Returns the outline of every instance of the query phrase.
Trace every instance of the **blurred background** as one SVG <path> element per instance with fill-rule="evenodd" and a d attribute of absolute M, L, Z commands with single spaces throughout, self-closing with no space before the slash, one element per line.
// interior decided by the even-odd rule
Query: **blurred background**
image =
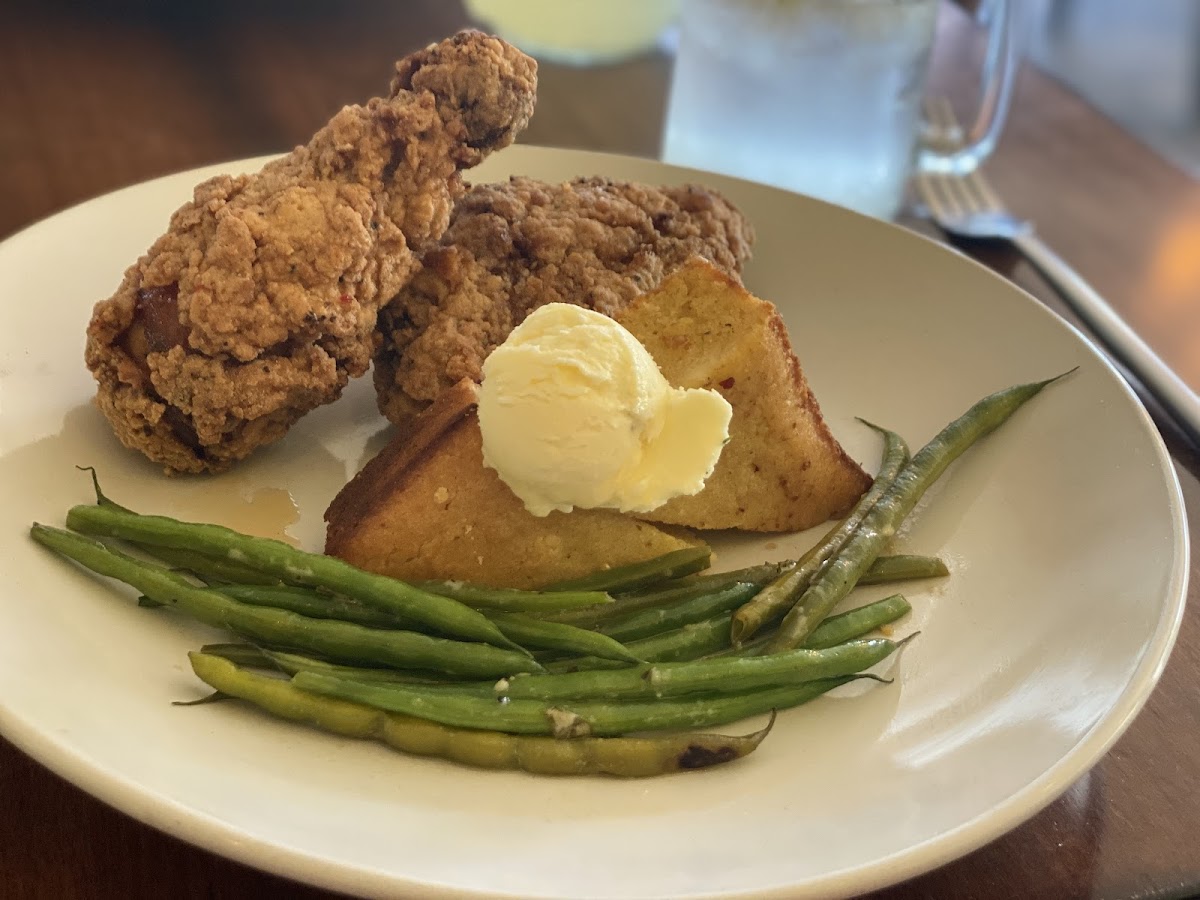
<path fill-rule="evenodd" d="M 1065 83 L 1194 177 L 1200 177 L 1200 0 L 1026 0 L 1026 58 Z M 620 0 L 591 6 L 601 11 L 594 22 L 582 22 L 558 32 L 554 11 L 572 6 L 555 0 L 465 0 L 467 10 L 488 25 L 501 27 L 510 22 L 515 30 L 510 36 L 544 61 L 602 64 L 656 50 L 669 58 L 675 37 L 668 25 L 682 0 Z M 985 0 L 960 5 L 987 7 Z"/>
<path fill-rule="evenodd" d="M 1069 86 L 1195 177 L 1200 177 L 1200 3 L 1195 0 L 1031 0 L 1027 57 Z"/>
<path fill-rule="evenodd" d="M 146 177 L 225 160 L 285 150 L 306 139 L 340 105 L 370 96 L 384 89 L 393 59 L 460 26 L 469 10 L 462 0 L 210 0 L 204 3 L 166 3 L 159 0 L 43 0 L 0 4 L 0 237 L 52 211 Z M 1200 0 L 1026 0 L 1026 55 L 1193 177 L 1200 177 Z M 522 141 L 651 156 L 659 155 L 673 32 L 650 13 L 676 5 L 678 0 L 608 0 L 587 5 L 613 15 L 625 8 L 634 24 L 615 33 L 590 23 L 578 37 L 604 57 L 637 29 L 634 53 L 618 65 L 603 60 L 586 67 L 565 62 L 543 62 L 537 114 Z M 523 20 L 536 26 L 561 0 L 466 0 L 470 6 L 505 4 L 524 10 Z M 982 0 L 943 0 L 943 20 L 952 5 L 976 9 Z M 589 108 L 579 96 L 604 97 L 604 109 Z"/>
<path fill-rule="evenodd" d="M 1193 176 L 1200 177 L 1200 0 L 1024 0 L 1026 21 L 1025 52 L 1028 59 L 1069 86 Z M 554 10 L 572 6 L 551 0 L 465 0 L 468 11 L 488 25 L 513 24 L 512 38 L 544 61 L 603 64 L 654 49 L 670 57 L 674 36 L 668 24 L 683 0 L 626 0 L 590 5 L 602 11 L 594 22 L 579 22 L 575 30 L 555 31 Z M 986 0 L 960 4 L 986 8 Z M 616 30 L 609 23 L 622 22 Z"/>

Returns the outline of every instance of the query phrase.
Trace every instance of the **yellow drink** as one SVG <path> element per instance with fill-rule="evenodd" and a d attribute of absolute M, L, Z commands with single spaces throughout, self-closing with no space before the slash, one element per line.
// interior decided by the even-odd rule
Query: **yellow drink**
<path fill-rule="evenodd" d="M 540 59 L 577 64 L 612 62 L 649 51 L 678 12 L 678 0 L 466 0 L 467 11 L 484 28 L 493 32 Z"/>

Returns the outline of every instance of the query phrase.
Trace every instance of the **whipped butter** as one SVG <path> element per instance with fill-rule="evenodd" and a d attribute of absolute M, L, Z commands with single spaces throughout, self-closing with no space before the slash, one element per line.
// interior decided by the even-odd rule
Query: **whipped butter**
<path fill-rule="evenodd" d="M 612 508 L 627 512 L 649 512 L 676 496 L 696 494 L 713 471 L 727 438 L 732 408 L 715 390 L 672 388 L 642 344 L 619 323 L 600 313 L 568 304 L 552 303 L 533 311 L 484 362 L 478 409 L 485 461 L 536 516 L 579 508 Z"/>

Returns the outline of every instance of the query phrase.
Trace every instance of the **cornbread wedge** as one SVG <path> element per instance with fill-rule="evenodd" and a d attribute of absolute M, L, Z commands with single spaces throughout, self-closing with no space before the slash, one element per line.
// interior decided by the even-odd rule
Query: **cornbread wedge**
<path fill-rule="evenodd" d="M 846 453 L 829 430 L 793 352 L 784 323 L 773 305 L 750 294 L 739 282 L 699 257 L 690 260 L 654 289 L 635 300 L 616 318 L 644 344 L 671 385 L 687 388 L 709 388 L 720 392 L 734 408 L 729 439 L 714 472 L 698 494 L 675 498 L 643 518 L 700 529 L 733 528 L 766 532 L 803 530 L 847 511 L 869 485 L 872 479 Z"/>
<path fill-rule="evenodd" d="M 402 431 L 341 490 L 324 515 L 328 526 L 325 552 L 368 570 L 408 580 L 462 580 L 495 587 L 534 588 L 613 566 L 637 562 L 694 544 L 648 523 L 608 510 L 576 510 L 568 514 L 553 512 L 545 518 L 533 516 L 490 468 L 484 467 L 473 383 L 465 379 L 442 392 L 438 399 Z"/>

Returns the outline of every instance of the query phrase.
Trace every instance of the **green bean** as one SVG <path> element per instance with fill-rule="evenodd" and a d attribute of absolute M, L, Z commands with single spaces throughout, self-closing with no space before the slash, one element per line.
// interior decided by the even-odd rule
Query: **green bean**
<path fill-rule="evenodd" d="M 466 643 L 404 631 L 384 631 L 339 621 L 312 619 L 288 611 L 242 604 L 213 589 L 195 587 L 177 574 L 147 563 L 79 534 L 34 524 L 30 535 L 38 542 L 79 563 L 94 572 L 124 581 L 155 601 L 176 607 L 191 617 L 210 625 L 227 628 L 252 640 L 301 649 L 346 662 L 365 662 L 407 668 L 431 668 L 467 676 L 486 677 L 541 670 L 541 666 L 526 655 L 485 644 Z"/>
<path fill-rule="evenodd" d="M 347 666 L 299 654 L 264 648 L 245 643 L 218 643 L 201 646 L 201 652 L 223 658 L 241 667 L 264 669 L 285 674 L 289 676 L 299 671 L 313 671 L 361 681 L 376 681 L 388 683 L 421 684 L 430 685 L 454 684 L 460 686 L 470 684 L 456 677 L 437 672 L 360 666 Z M 495 682 L 486 682 L 486 691 L 492 691 Z"/>
<path fill-rule="evenodd" d="M 623 777 L 643 777 L 731 762 L 755 750 L 770 731 L 771 724 L 747 736 L 688 734 L 630 738 L 583 738 L 567 741 L 545 736 L 520 736 L 469 729 L 452 728 L 423 719 L 392 713 L 344 700 L 320 696 L 299 689 L 290 682 L 241 670 L 226 660 L 196 652 L 189 654 L 194 673 L 205 683 L 224 694 L 242 699 L 280 718 L 313 726 L 342 736 L 378 740 L 394 749 L 416 755 L 438 757 L 479 767 L 494 769 L 517 769 L 541 775 L 580 775 L 605 774 Z"/>
<path fill-rule="evenodd" d="M 640 659 L 649 662 L 683 661 L 700 658 L 729 646 L 729 624 L 732 613 L 724 613 L 704 620 L 688 624 L 676 629 L 646 638 L 628 642 L 625 647 Z M 545 662 L 545 669 L 551 673 L 620 668 L 623 664 L 591 656 L 584 656 Z"/>
<path fill-rule="evenodd" d="M 493 588 L 457 581 L 419 581 L 412 584 L 419 589 L 442 596 L 450 597 L 476 609 L 526 613 L 531 614 L 553 613 L 584 607 L 601 606 L 612 603 L 613 598 L 605 591 L 565 591 L 534 591 Z"/>
<path fill-rule="evenodd" d="M 978 440 L 995 430 L 1024 404 L 1051 383 L 1065 376 L 1061 375 L 1041 382 L 1013 386 L 985 397 L 948 425 L 913 457 L 866 515 L 839 555 L 828 564 L 801 595 L 769 645 L 773 651 L 797 647 L 845 596 L 893 537 L 898 527 L 926 491 L 955 459 Z"/>
<path fill-rule="evenodd" d="M 226 559 L 208 557 L 185 548 L 162 547 L 138 544 L 139 549 L 176 568 L 187 570 L 209 583 L 216 581 L 251 585 L 272 586 L 280 586 L 280 580 L 248 566 Z"/>
<path fill-rule="evenodd" d="M 670 606 L 730 587 L 740 582 L 764 586 L 778 576 L 792 561 L 760 564 L 727 572 L 681 579 L 669 587 L 618 595 L 614 600 L 602 606 L 582 608 L 541 616 L 548 621 L 562 622 L 586 628 L 594 628 L 637 611 Z M 880 556 L 859 582 L 867 584 L 923 578 L 946 573 L 944 564 L 935 559 L 921 556 Z M 784 609 L 777 614 L 783 616 Z"/>
<path fill-rule="evenodd" d="M 217 589 L 237 600 L 255 605 L 287 609 L 310 617 L 342 620 L 377 628 L 400 628 L 402 623 L 387 614 L 351 601 L 304 588 L 219 585 Z M 489 616 L 506 637 L 523 646 L 561 650 L 577 655 L 593 656 L 632 663 L 642 662 L 615 639 L 570 625 L 546 621 L 514 613 L 490 612 Z"/>
<path fill-rule="evenodd" d="M 184 569 L 205 580 L 216 580 L 226 582 L 247 584 L 278 585 L 280 581 L 254 569 L 226 559 L 213 559 L 185 548 L 158 547 L 139 545 L 139 549 L 176 568 Z M 88 472 L 91 478 L 97 505 L 135 515 L 134 511 L 111 500 L 104 494 L 100 486 L 97 472 L 94 467 L 77 467 L 82 471 Z M 139 603 L 149 598 L 141 597 Z"/>
<path fill-rule="evenodd" d="M 337 619 L 376 628 L 403 628 L 403 620 L 345 598 L 314 589 L 286 586 L 238 585 L 221 583 L 214 588 L 243 603 L 289 610 L 313 618 Z M 577 655 L 630 663 L 660 661 L 664 658 L 657 655 L 646 656 L 606 636 L 564 623 L 556 627 L 558 619 L 535 619 L 524 616 L 506 619 L 495 612 L 489 616 L 498 624 L 507 637 L 525 646 L 563 650 Z M 864 584 L 946 575 L 945 565 L 935 558 L 907 555 L 879 557 L 859 582 Z M 659 592 L 659 597 L 643 596 L 659 603 L 675 598 L 677 603 L 705 593 L 708 584 L 700 583 L 687 588 Z M 640 603 L 625 605 L 626 597 L 607 605 L 629 611 L 638 611 Z"/>
<path fill-rule="evenodd" d="M 949 570 L 940 558 L 908 554 L 878 556 L 868 569 L 858 580 L 857 584 L 864 585 L 949 576 Z"/>
<path fill-rule="evenodd" d="M 280 541 L 244 535 L 219 525 L 187 523 L 161 516 L 143 516 L 109 506 L 74 506 L 67 515 L 67 526 L 76 531 L 125 539 L 141 544 L 187 549 L 248 565 L 293 584 L 325 588 L 402 618 L 407 622 L 416 622 L 448 635 L 483 642 L 525 652 L 503 635 L 483 614 L 453 599 L 418 590 L 404 582 L 362 571 L 337 558 L 302 551 Z"/>
<path fill-rule="evenodd" d="M 760 654 L 769 639 L 767 635 L 743 645 L 739 650 L 731 648 L 729 626 L 732 614 L 726 613 L 675 630 L 626 644 L 629 650 L 648 662 L 679 662 L 703 658 Z M 829 617 L 813 633 L 803 645 L 804 649 L 824 649 L 864 636 L 897 620 L 912 611 L 908 601 L 899 593 L 858 608 Z M 591 657 L 577 658 L 548 662 L 545 667 L 550 674 L 588 670 L 619 668 L 620 664 Z"/>
<path fill-rule="evenodd" d="M 726 612 L 707 619 L 687 624 L 679 628 L 626 644 L 629 650 L 648 662 L 674 662 L 692 660 L 705 656 L 728 644 L 728 625 L 731 613 Z M 552 667 L 547 667 L 548 671 L 554 671 Z"/>
<path fill-rule="evenodd" d="M 566 624 L 541 620 L 515 613 L 492 613 L 491 618 L 506 636 L 525 646 L 561 650 L 580 655 L 587 655 L 630 663 L 641 663 L 641 659 L 612 637 Z"/>
<path fill-rule="evenodd" d="M 222 642 L 203 645 L 200 652 L 218 656 L 240 667 L 260 668 L 291 673 L 279 666 L 271 659 L 269 652 L 255 645 L 242 642 Z"/>
<path fill-rule="evenodd" d="M 827 618 L 806 639 L 804 647 L 810 649 L 830 648 L 860 637 L 892 623 L 911 612 L 912 607 L 903 595 L 895 594 L 885 598 Z"/>
<path fill-rule="evenodd" d="M 903 595 L 895 594 L 885 598 L 827 618 L 809 636 L 802 646 L 806 649 L 821 649 L 833 647 L 869 634 L 897 620 L 911 612 L 911 606 Z M 720 651 L 712 656 L 743 656 L 762 655 L 768 652 L 773 635 L 764 635 L 759 638 L 728 651 Z"/>
<path fill-rule="evenodd" d="M 732 642 L 736 646 L 753 636 L 762 626 L 783 616 L 795 603 L 795 599 L 824 567 L 842 548 L 909 459 L 908 446 L 898 434 L 863 421 L 883 437 L 884 447 L 880 469 L 871 486 L 862 496 L 847 517 L 832 529 L 807 553 L 791 567 L 762 589 L 757 596 L 734 613 L 731 627 Z"/>
<path fill-rule="evenodd" d="M 579 627 L 593 628 L 601 624 L 645 609 L 671 605 L 678 602 L 713 592 L 713 588 L 701 583 L 689 583 L 666 589 L 643 593 L 619 595 L 610 603 L 600 607 L 589 607 L 543 616 L 545 620 L 575 625 Z"/>
<path fill-rule="evenodd" d="M 893 595 L 829 617 L 818 626 L 802 645 L 803 649 L 816 650 L 831 648 L 865 636 L 896 621 L 911 612 L 912 607 L 902 594 Z M 710 657 L 761 655 L 766 649 L 771 637 L 767 635 L 734 649 L 727 639 L 725 646 L 711 652 Z M 552 673 L 558 670 L 548 669 Z"/>
<path fill-rule="evenodd" d="M 670 607 L 643 610 L 611 622 L 602 623 L 596 630 L 624 643 L 647 637 L 703 620 L 722 612 L 729 611 L 743 604 L 760 589 L 756 585 L 739 583 L 723 590 L 694 598 Z"/>
<path fill-rule="evenodd" d="M 783 568 L 791 564 L 790 560 L 780 562 L 768 562 L 722 572 L 691 575 L 632 591 L 623 592 L 617 595 L 616 602 L 630 602 L 642 598 L 668 598 L 682 590 L 702 588 L 707 591 L 716 591 L 740 583 L 764 584 L 776 577 Z"/>
<path fill-rule="evenodd" d="M 598 591 L 558 592 L 542 592 L 513 589 L 497 589 L 460 582 L 436 581 L 422 581 L 411 583 L 417 589 L 457 600 L 467 606 L 485 611 L 518 612 L 533 614 L 611 605 L 614 599 L 607 593 Z M 315 590 L 285 585 L 247 567 L 167 548 L 157 548 L 156 556 L 199 575 L 206 581 L 235 582 L 240 585 L 274 588 L 286 592 L 301 592 Z M 260 596 L 268 599 L 271 595 L 248 591 L 241 599 L 252 603 Z M 374 611 L 362 605 L 341 598 L 343 602 L 350 602 L 354 615 L 363 610 Z M 393 614 L 379 613 L 394 625 L 398 620 Z M 325 592 L 318 592 L 317 601 L 332 596 Z M 189 564 L 188 556 L 194 556 L 196 561 Z M 261 602 L 255 605 L 275 605 L 269 602 Z"/>
<path fill-rule="evenodd" d="M 579 578 L 558 582 L 545 589 L 552 591 L 632 591 L 708 568 L 711 558 L 711 550 L 706 545 L 676 550 L 642 562 L 602 570 Z"/>
<path fill-rule="evenodd" d="M 546 620 L 562 622 L 588 628 L 592 628 L 641 610 L 668 606 L 731 587 L 739 583 L 767 584 L 780 571 L 782 563 L 766 563 L 725 573 L 688 577 L 667 582 L 667 586 L 620 594 L 606 605 L 576 609 L 543 616 Z"/>
<path fill-rule="evenodd" d="M 403 628 L 405 622 L 395 616 L 341 597 L 306 588 L 281 585 L 269 586 L 250 584 L 216 584 L 209 587 L 245 604 L 288 610 L 312 618 L 341 620 L 375 628 L 396 629 Z"/>
<path fill-rule="evenodd" d="M 97 470 L 92 466 L 80 466 L 76 465 L 76 470 L 87 472 L 90 476 L 97 505 L 106 506 L 118 510 L 126 512 L 131 512 L 133 511 L 111 500 L 105 495 L 100 487 Z"/>
<path fill-rule="evenodd" d="M 602 591 L 534 591 L 494 588 L 458 581 L 419 581 L 411 584 L 420 590 L 458 600 L 471 608 L 532 613 L 551 612 L 612 603 L 612 596 Z M 223 558 L 210 557 L 188 549 L 148 545 L 142 545 L 142 549 L 178 568 L 185 569 L 210 582 L 214 580 L 243 585 L 279 586 L 281 581 L 252 567 Z M 133 513 L 109 500 L 100 491 L 93 471 L 98 503 Z"/>
<path fill-rule="evenodd" d="M 220 644 L 204 646 L 201 651 L 227 658 L 238 665 L 272 669 L 291 674 L 301 670 L 322 672 L 362 681 L 379 681 L 409 683 L 444 683 L 450 677 L 431 672 L 400 672 L 388 669 L 341 666 L 291 653 L 262 649 L 246 644 Z M 629 643 L 626 648 L 646 662 L 676 662 L 693 660 L 708 656 L 749 655 L 750 651 L 765 646 L 767 637 L 744 646 L 743 651 L 730 651 L 729 632 L 730 612 L 664 634 Z M 911 607 L 902 595 L 897 594 L 830 617 L 817 628 L 804 645 L 806 649 L 824 649 L 861 637 L 897 620 L 911 611 Z M 593 657 L 575 657 L 546 664 L 547 672 L 556 673 L 625 667 L 625 663 Z"/>
<path fill-rule="evenodd" d="M 319 593 L 311 589 L 289 587 L 267 588 L 254 586 L 218 585 L 216 589 L 233 598 L 252 605 L 286 609 L 314 618 L 337 619 L 376 628 L 400 628 L 403 624 L 394 617 L 375 609 L 342 598 Z M 489 616 L 506 637 L 523 646 L 561 650 L 578 655 L 589 655 L 632 663 L 642 662 L 622 645 L 610 637 L 569 625 L 545 621 L 514 613 L 491 612 Z"/>
<path fill-rule="evenodd" d="M 849 642 L 824 650 L 800 649 L 767 656 L 736 657 L 672 663 L 659 663 L 608 671 L 586 671 L 563 674 L 516 676 L 499 680 L 495 686 L 496 695 L 512 699 L 531 699 L 545 701 L 606 700 L 644 700 L 679 697 L 690 694 L 733 694 L 806 682 L 860 672 L 880 662 L 895 651 L 897 645 L 886 638 Z"/>
<path fill-rule="evenodd" d="M 547 704 L 536 700 L 511 700 L 501 703 L 493 699 L 433 692 L 417 686 L 370 684 L 302 671 L 293 677 L 292 682 L 299 689 L 459 727 L 484 729 L 516 734 L 551 734 L 557 738 L 604 737 L 644 731 L 715 726 L 739 720 L 749 716 L 799 705 L 860 676 L 845 676 L 731 695 L 693 699 L 617 702 L 585 701 L 571 702 L 568 707 Z"/>

